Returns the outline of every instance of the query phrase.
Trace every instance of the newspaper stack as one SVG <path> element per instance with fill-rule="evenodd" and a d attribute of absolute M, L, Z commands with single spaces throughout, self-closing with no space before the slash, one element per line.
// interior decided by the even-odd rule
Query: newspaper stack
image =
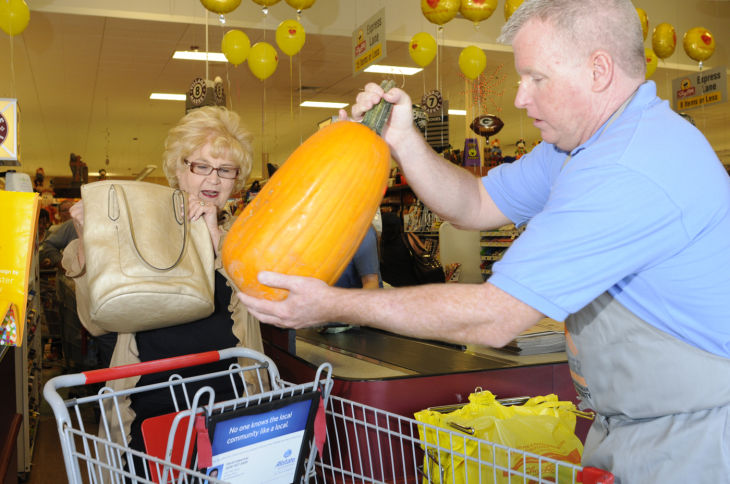
<path fill-rule="evenodd" d="M 505 346 L 502 349 L 522 355 L 528 355 L 559 352 L 565 351 L 565 330 L 564 323 L 548 318 L 544 318 L 534 326 L 522 333 Z"/>

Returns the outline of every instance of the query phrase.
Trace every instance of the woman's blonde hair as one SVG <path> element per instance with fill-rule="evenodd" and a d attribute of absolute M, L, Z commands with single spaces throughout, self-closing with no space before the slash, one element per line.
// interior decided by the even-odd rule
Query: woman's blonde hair
<path fill-rule="evenodd" d="M 211 145 L 210 154 L 214 157 L 225 157 L 235 164 L 239 169 L 239 174 L 235 182 L 233 193 L 242 189 L 251 171 L 253 155 L 252 134 L 241 126 L 241 121 L 238 114 L 223 107 L 205 106 L 191 111 L 182 118 L 175 127 L 171 128 L 165 141 L 165 150 L 163 154 L 163 170 L 171 187 L 178 188 L 179 184 L 177 175 L 178 171 L 184 164 L 184 160 L 207 143 Z"/>

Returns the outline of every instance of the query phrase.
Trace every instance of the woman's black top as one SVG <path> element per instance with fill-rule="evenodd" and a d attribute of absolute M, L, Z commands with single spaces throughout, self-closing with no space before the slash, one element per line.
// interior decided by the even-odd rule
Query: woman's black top
<path fill-rule="evenodd" d="M 239 343 L 232 331 L 233 321 L 229 308 L 232 292 L 224 277 L 216 271 L 215 276 L 215 308 L 213 314 L 203 319 L 190 323 L 136 333 L 136 340 L 139 353 L 139 358 L 142 362 L 233 347 Z M 160 390 L 142 392 L 131 396 L 131 407 L 136 416 L 132 424 L 130 448 L 145 451 L 141 433 L 141 423 L 147 418 L 173 412 L 175 411 L 169 389 L 166 387 Z M 136 387 L 168 380 L 169 376 L 174 373 L 184 377 L 205 374 L 227 369 L 233 360 L 228 360 L 167 372 L 141 376 Z M 230 378 L 226 376 L 213 380 L 206 380 L 187 385 L 190 400 L 201 386 L 212 386 L 216 392 L 215 402 L 223 401 L 234 397 Z M 175 391 L 182 408 L 187 408 L 182 391 Z"/>

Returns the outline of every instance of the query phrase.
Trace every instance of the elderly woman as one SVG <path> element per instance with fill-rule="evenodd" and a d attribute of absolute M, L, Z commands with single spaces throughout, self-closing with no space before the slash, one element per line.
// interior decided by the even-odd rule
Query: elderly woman
<path fill-rule="evenodd" d="M 189 200 L 188 216 L 192 220 L 203 219 L 210 232 L 211 242 L 216 254 L 215 295 L 215 311 L 209 316 L 200 320 L 175 326 L 135 333 L 118 334 L 111 358 L 111 366 L 170 357 L 237 346 L 243 346 L 263 352 L 258 320 L 251 317 L 237 299 L 220 263 L 219 250 L 226 233 L 232 222 L 231 217 L 223 210 L 232 192 L 241 190 L 251 170 L 252 158 L 251 134 L 241 127 L 239 115 L 220 107 L 202 107 L 189 112 L 171 129 L 165 142 L 164 171 L 171 187 L 180 189 L 187 193 Z M 90 319 L 88 308 L 88 289 L 83 272 L 84 257 L 83 244 L 83 201 L 75 205 L 71 212 L 79 237 L 65 252 L 63 264 L 68 276 L 76 278 L 77 307 L 80 319 L 90 332 L 101 339 L 109 338 Z M 163 391 L 145 392 L 134 395 L 124 408 L 124 434 L 132 448 L 144 450 L 140 427 L 145 418 L 174 411 L 168 389 Z M 118 390 L 166 380 L 169 375 L 156 374 L 107 383 L 112 389 Z M 185 377 L 195 374 L 205 374 L 226 368 L 230 362 L 222 362 L 175 372 Z M 230 380 L 225 379 L 216 388 L 216 401 L 231 397 Z M 258 392 L 257 383 L 252 381 L 249 385 L 249 391 Z M 114 436 L 117 441 L 122 437 L 118 434 Z"/>

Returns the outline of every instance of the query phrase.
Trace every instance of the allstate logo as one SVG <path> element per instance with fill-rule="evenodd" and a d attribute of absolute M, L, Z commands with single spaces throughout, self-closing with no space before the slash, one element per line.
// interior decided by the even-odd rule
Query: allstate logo
<path fill-rule="evenodd" d="M 283 458 L 276 463 L 276 467 L 288 466 L 296 464 L 296 456 L 294 456 L 291 449 L 287 449 L 283 454 Z"/>

